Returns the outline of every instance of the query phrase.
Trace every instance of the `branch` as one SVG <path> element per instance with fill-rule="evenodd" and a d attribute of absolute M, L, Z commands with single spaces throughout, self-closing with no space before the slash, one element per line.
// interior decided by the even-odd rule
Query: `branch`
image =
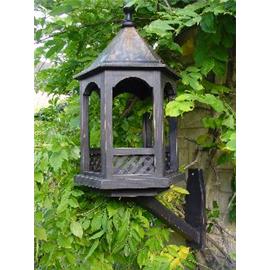
<path fill-rule="evenodd" d="M 218 243 L 207 234 L 206 237 L 207 240 L 216 247 L 219 251 L 226 259 L 230 264 L 233 264 L 233 262 L 230 257 L 228 253 L 225 251 L 224 250 Z"/>
<path fill-rule="evenodd" d="M 223 223 L 229 211 L 231 205 L 236 196 L 236 192 L 235 191 L 229 202 L 226 210 L 223 216 L 222 222 L 223 220 Z"/>
<path fill-rule="evenodd" d="M 136 97 L 134 97 L 128 100 L 126 109 L 124 111 L 121 116 L 124 117 L 128 116 L 132 109 L 134 105 L 137 101 L 139 99 Z"/>
<path fill-rule="evenodd" d="M 195 164 L 199 162 L 201 152 L 198 148 L 197 150 L 197 154 L 195 159 L 190 163 L 185 166 L 184 169 L 185 170 L 189 168 Z"/>
<path fill-rule="evenodd" d="M 122 21 L 122 20 L 117 19 L 113 20 L 109 19 L 111 20 L 102 21 L 96 22 L 98 23 L 88 24 L 77 27 L 77 31 L 84 28 L 92 27 L 103 26 L 104 24 L 111 23 L 118 23 Z M 60 31 L 47 36 L 48 37 L 46 37 L 35 42 L 35 44 L 38 44 L 47 40 L 56 36 L 64 34 L 70 30 L 66 29 L 62 30 L 64 31 Z"/>
<path fill-rule="evenodd" d="M 169 9 L 172 9 L 170 5 L 167 0 L 164 0 L 164 2 Z"/>
<path fill-rule="evenodd" d="M 203 255 L 204 258 L 207 263 L 207 265 L 212 266 L 213 263 L 210 261 L 214 259 L 216 263 L 216 264 L 220 264 L 220 261 L 215 254 L 215 253 L 211 248 L 207 248 L 207 250 L 210 254 L 211 255 L 211 259 L 209 262 L 209 259 L 208 259 L 206 254 L 204 250 L 201 250 L 199 253 Z M 213 268 L 210 269 L 213 270 Z"/>
<path fill-rule="evenodd" d="M 234 235 L 225 228 L 220 224 L 216 221 L 217 222 L 215 222 L 212 224 L 218 228 L 218 229 L 223 231 L 224 232 L 229 236 L 232 238 L 234 239 L 232 240 L 236 240 L 236 236 Z"/>

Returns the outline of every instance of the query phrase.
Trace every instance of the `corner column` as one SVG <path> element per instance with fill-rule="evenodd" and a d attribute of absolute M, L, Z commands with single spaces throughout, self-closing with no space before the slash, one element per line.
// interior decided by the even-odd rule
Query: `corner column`
<path fill-rule="evenodd" d="M 80 143 L 81 151 L 81 173 L 86 172 L 84 171 L 89 171 L 89 163 L 90 159 L 89 154 L 89 107 L 89 95 L 85 94 L 85 85 L 81 83 L 80 86 L 80 139 L 81 145 Z"/>
<path fill-rule="evenodd" d="M 153 110 L 154 134 L 154 140 L 155 162 L 155 175 L 159 177 L 165 176 L 164 175 L 164 169 L 165 171 L 164 164 L 165 159 L 164 138 L 164 130 L 163 107 L 163 103 L 164 97 L 163 90 L 161 86 L 161 76 L 160 72 L 156 71 L 154 74 L 153 96 L 154 98 L 153 106 L 154 106 Z"/>
<path fill-rule="evenodd" d="M 104 74 L 104 87 L 101 88 L 101 144 L 101 161 L 102 173 L 105 178 L 109 178 L 113 175 L 112 161 L 113 157 L 112 152 L 112 109 L 113 93 L 110 77 L 113 75 L 109 72 L 105 71 Z"/>

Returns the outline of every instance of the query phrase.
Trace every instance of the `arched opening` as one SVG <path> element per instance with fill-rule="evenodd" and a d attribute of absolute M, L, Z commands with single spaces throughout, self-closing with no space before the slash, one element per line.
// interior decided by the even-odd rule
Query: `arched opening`
<path fill-rule="evenodd" d="M 134 77 L 130 77 L 119 82 L 113 89 L 113 113 L 112 117 L 113 125 L 113 147 L 128 147 L 132 148 L 145 147 L 152 147 L 153 141 L 153 116 L 153 90 L 144 80 Z"/>
<path fill-rule="evenodd" d="M 100 136 L 101 138 L 101 133 L 100 110 L 100 90 L 97 84 L 92 81 L 86 88 L 84 94 L 88 99 L 88 123 L 89 145 L 89 171 L 96 172 L 101 172 L 101 152 L 100 147 L 101 143 Z"/>
<path fill-rule="evenodd" d="M 113 140 L 113 173 L 116 174 L 126 175 L 139 174 L 153 174 L 154 170 L 153 132 L 153 89 L 144 80 L 133 77 L 129 77 L 117 83 L 113 89 L 113 108 L 112 112 Z"/>
<path fill-rule="evenodd" d="M 113 89 L 113 97 L 115 97 L 120 94 L 123 93 L 131 93 L 136 96 L 140 99 L 143 100 L 149 97 L 152 97 L 152 87 L 149 86 L 148 83 L 141 79 L 136 77 L 131 77 L 124 79 L 117 83 L 117 84 Z"/>

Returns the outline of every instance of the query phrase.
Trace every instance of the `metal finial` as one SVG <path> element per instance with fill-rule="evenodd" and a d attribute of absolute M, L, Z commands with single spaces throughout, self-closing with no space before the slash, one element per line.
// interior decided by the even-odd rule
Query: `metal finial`
<path fill-rule="evenodd" d="M 125 18 L 122 24 L 122 27 L 133 27 L 134 25 L 133 21 L 132 20 L 132 13 L 134 9 L 132 6 L 128 7 L 129 6 L 125 6 L 123 9 L 125 14 Z"/>

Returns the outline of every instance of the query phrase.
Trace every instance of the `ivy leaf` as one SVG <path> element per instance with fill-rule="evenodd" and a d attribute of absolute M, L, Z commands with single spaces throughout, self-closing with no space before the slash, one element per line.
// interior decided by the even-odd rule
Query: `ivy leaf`
<path fill-rule="evenodd" d="M 198 144 L 205 148 L 209 148 L 213 146 L 213 138 L 208 134 L 202 134 L 204 135 L 200 135 L 196 140 L 197 144 Z"/>
<path fill-rule="evenodd" d="M 94 232 L 100 229 L 102 225 L 102 219 L 103 217 L 101 213 L 100 213 L 96 215 L 95 215 L 91 223 L 91 231 Z"/>
<path fill-rule="evenodd" d="M 84 262 L 86 262 L 88 258 L 92 255 L 98 246 L 99 244 L 99 239 L 96 239 L 90 249 L 86 257 L 85 256 Z"/>
<path fill-rule="evenodd" d="M 202 65 L 201 70 L 202 74 L 206 76 L 214 67 L 215 65 L 214 59 L 213 58 L 209 58 L 205 60 Z"/>
<path fill-rule="evenodd" d="M 196 73 L 200 72 L 200 69 L 194 66 L 191 66 L 185 69 L 187 70 L 185 71 L 190 72 Z"/>
<path fill-rule="evenodd" d="M 73 9 L 74 8 L 70 5 L 59 5 L 55 7 L 50 13 L 51 16 L 61 15 L 62 14 L 71 12 Z"/>
<path fill-rule="evenodd" d="M 184 194 L 187 195 L 190 193 L 185 189 L 183 188 L 178 186 L 172 185 L 170 188 L 174 191 L 180 194 Z"/>
<path fill-rule="evenodd" d="M 178 254 L 179 254 L 179 258 L 182 260 L 185 260 L 187 257 L 189 253 L 189 247 L 181 246 L 180 246 Z"/>
<path fill-rule="evenodd" d="M 61 167 L 64 160 L 68 159 L 68 155 L 67 151 L 63 149 L 59 152 L 52 153 L 52 154 L 49 161 L 50 163 L 50 164 L 54 170 L 55 171 L 59 170 Z"/>
<path fill-rule="evenodd" d="M 172 101 L 168 103 L 166 107 L 166 114 L 167 116 L 176 117 L 180 115 L 180 111 L 178 107 L 178 102 L 174 101 Z"/>
<path fill-rule="evenodd" d="M 229 140 L 226 145 L 226 149 L 230 150 L 231 151 L 236 151 L 236 134 L 234 131 L 231 135 Z"/>
<path fill-rule="evenodd" d="M 110 203 L 112 204 L 108 204 L 107 209 L 109 218 L 110 218 L 115 215 L 118 211 L 118 207 L 114 204 Z"/>
<path fill-rule="evenodd" d="M 225 108 L 223 102 L 219 99 L 213 95 L 211 94 L 207 94 L 204 96 L 198 96 L 197 99 L 200 102 L 210 105 L 215 111 L 219 112 L 219 113 L 224 111 Z"/>
<path fill-rule="evenodd" d="M 57 242 L 60 247 L 67 248 L 71 248 L 72 246 L 73 239 L 71 237 L 67 237 L 62 235 L 58 237 Z"/>
<path fill-rule="evenodd" d="M 34 176 L 35 181 L 41 184 L 42 184 L 44 180 L 43 173 L 41 172 L 36 172 L 35 171 Z"/>
<path fill-rule="evenodd" d="M 78 208 L 79 206 L 79 204 L 76 198 L 72 197 L 74 198 L 70 198 L 68 201 L 69 205 L 74 208 Z"/>
<path fill-rule="evenodd" d="M 173 117 L 176 117 L 183 114 L 185 112 L 192 111 L 194 108 L 194 102 L 192 101 L 182 101 L 180 102 L 176 101 L 172 101 L 168 103 L 166 107 L 166 115 Z"/>
<path fill-rule="evenodd" d="M 102 230 L 98 232 L 93 235 L 88 239 L 90 240 L 100 238 L 105 232 L 106 231 Z"/>
<path fill-rule="evenodd" d="M 234 117 L 232 115 L 228 115 L 230 116 L 224 120 L 223 119 L 222 125 L 227 127 L 231 129 L 233 129 L 235 125 Z"/>
<path fill-rule="evenodd" d="M 174 30 L 174 28 L 170 26 L 168 22 L 167 21 L 163 21 L 159 19 L 157 20 L 152 22 L 147 28 L 147 32 L 154 33 L 162 37 L 166 35 L 167 35 L 168 31 Z"/>
<path fill-rule="evenodd" d="M 80 116 L 75 116 L 77 117 L 71 118 L 70 123 L 71 128 L 79 128 L 80 126 Z"/>
<path fill-rule="evenodd" d="M 218 76 L 223 76 L 225 74 L 226 68 L 226 62 L 223 62 L 215 59 L 215 65 L 213 69 L 214 73 Z"/>
<path fill-rule="evenodd" d="M 201 16 L 200 16 L 195 13 L 196 15 L 197 16 L 189 20 L 184 23 L 186 25 L 184 26 L 191 27 L 192 25 L 199 24 L 201 20 Z"/>
<path fill-rule="evenodd" d="M 70 229 L 73 235 L 74 235 L 79 238 L 82 238 L 83 234 L 83 230 L 82 225 L 78 222 L 72 222 L 70 225 Z"/>
<path fill-rule="evenodd" d="M 79 197 L 85 193 L 81 190 L 77 189 L 76 189 L 72 191 L 71 194 L 76 197 Z"/>
<path fill-rule="evenodd" d="M 194 96 L 192 94 L 184 93 L 179 95 L 175 98 L 175 101 L 184 101 L 188 100 L 192 101 L 194 100 Z"/>
<path fill-rule="evenodd" d="M 65 43 L 63 40 L 59 39 L 57 39 L 56 41 L 55 39 L 55 44 L 48 50 L 45 56 L 47 57 L 45 58 L 50 58 L 56 54 L 56 53 L 60 52 L 60 50 L 64 47 Z"/>
<path fill-rule="evenodd" d="M 225 142 L 229 141 L 234 132 L 233 130 L 227 130 L 226 132 L 221 135 L 221 139 L 224 143 Z"/>
<path fill-rule="evenodd" d="M 228 53 L 227 49 L 221 46 L 218 46 L 217 48 L 216 46 L 212 52 L 212 56 L 216 59 L 222 62 L 227 62 L 228 60 Z"/>
<path fill-rule="evenodd" d="M 35 34 L 35 40 L 39 41 L 42 35 L 43 30 L 41 29 L 40 29 L 36 31 Z"/>
<path fill-rule="evenodd" d="M 57 214 L 59 214 L 66 210 L 68 206 L 69 201 L 68 199 L 69 193 L 65 193 L 62 197 L 62 198 L 57 208 Z"/>
<path fill-rule="evenodd" d="M 47 241 L 47 235 L 46 230 L 42 227 L 35 226 L 34 230 L 34 234 L 35 236 L 38 240 L 42 240 Z"/>
<path fill-rule="evenodd" d="M 86 230 L 88 229 L 90 225 L 90 221 L 89 220 L 85 220 L 82 225 L 83 229 Z"/>
<path fill-rule="evenodd" d="M 146 249 L 141 249 L 143 250 L 139 251 L 137 258 L 137 262 L 141 269 L 142 267 L 142 266 L 146 265 L 148 260 L 148 258 L 149 250 L 145 248 Z"/>
<path fill-rule="evenodd" d="M 212 83 L 206 80 L 204 80 L 203 82 L 203 86 L 208 90 L 212 92 L 210 93 L 217 94 L 222 94 L 231 92 L 231 89 L 223 85 L 220 85 Z"/>
<path fill-rule="evenodd" d="M 216 126 L 215 119 L 211 117 L 204 117 L 202 120 L 203 125 L 205 128 L 209 128 L 213 129 L 217 127 Z"/>
<path fill-rule="evenodd" d="M 200 23 L 200 25 L 203 31 L 209 33 L 214 33 L 216 32 L 215 25 L 215 15 L 214 17 L 213 13 L 208 13 L 204 14 Z"/>
<path fill-rule="evenodd" d="M 190 78 L 189 83 L 192 88 L 197 91 L 199 91 L 203 89 L 203 86 L 196 80 L 192 78 Z"/>

